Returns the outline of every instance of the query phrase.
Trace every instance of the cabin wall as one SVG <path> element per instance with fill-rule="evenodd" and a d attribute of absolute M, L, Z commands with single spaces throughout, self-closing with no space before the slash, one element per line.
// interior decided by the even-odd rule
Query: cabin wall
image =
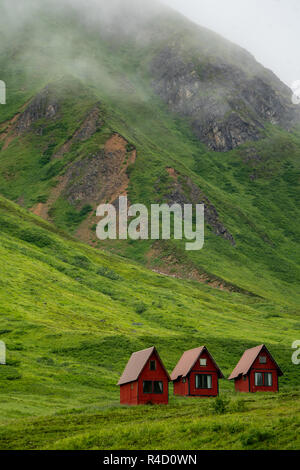
<path fill-rule="evenodd" d="M 251 368 L 250 373 L 250 392 L 256 392 L 260 391 L 267 392 L 267 391 L 274 392 L 278 391 L 278 376 L 277 367 L 273 360 L 267 351 L 264 348 L 256 359 Z M 272 373 L 272 379 L 273 384 L 272 387 L 260 386 L 255 386 L 255 372 L 268 372 Z M 259 357 L 262 355 L 266 356 L 267 360 L 266 364 L 261 364 L 259 361 Z"/>
<path fill-rule="evenodd" d="M 168 404 L 169 393 L 168 388 L 169 382 L 168 378 L 155 353 L 153 353 L 147 362 L 139 378 L 138 383 L 138 393 L 137 400 L 138 404 L 146 404 L 150 403 L 157 404 Z M 147 380 L 154 381 L 163 381 L 163 394 L 143 393 L 143 381 Z M 151 372 L 150 368 L 150 361 L 156 360 L 156 370 Z"/>
<path fill-rule="evenodd" d="M 241 392 L 246 392 L 246 393 L 250 391 L 249 388 L 249 376 L 247 375 L 248 376 L 243 376 L 236 379 L 235 380 L 235 390 Z"/>
<path fill-rule="evenodd" d="M 218 395 L 218 373 L 214 363 L 211 359 L 207 351 L 203 351 L 199 359 L 195 364 L 188 376 L 185 383 L 182 382 L 182 378 L 175 382 L 174 383 L 174 395 L 193 396 L 201 396 L 205 397 Z M 212 389 L 196 389 L 196 375 L 201 373 L 213 376 L 212 377 Z M 200 359 L 207 359 L 207 366 L 200 366 Z"/>
<path fill-rule="evenodd" d="M 194 366 L 189 375 L 189 394 L 192 396 L 217 396 L 219 392 L 218 391 L 218 375 L 217 370 L 214 363 L 211 359 L 206 350 L 201 355 L 199 359 Z M 212 375 L 212 389 L 196 389 L 196 375 L 200 373 L 206 374 L 208 375 Z M 207 366 L 200 366 L 200 359 L 207 359 Z"/>
<path fill-rule="evenodd" d="M 132 383 L 125 384 L 120 386 L 120 403 L 124 405 L 138 405 L 137 401 L 138 383 L 136 382 L 130 382 Z"/>
<path fill-rule="evenodd" d="M 189 394 L 189 385 L 188 380 L 189 379 L 180 377 L 177 381 L 174 382 L 174 395 L 178 395 L 185 396 Z"/>
<path fill-rule="evenodd" d="M 250 391 L 253 392 L 277 392 L 279 388 L 278 379 L 278 375 L 276 367 L 273 369 L 269 368 L 269 369 L 264 368 L 264 369 L 258 368 L 260 369 L 251 369 L 250 374 Z M 265 386 L 256 386 L 255 383 L 255 372 L 267 372 L 272 373 L 272 385 L 271 387 Z"/>

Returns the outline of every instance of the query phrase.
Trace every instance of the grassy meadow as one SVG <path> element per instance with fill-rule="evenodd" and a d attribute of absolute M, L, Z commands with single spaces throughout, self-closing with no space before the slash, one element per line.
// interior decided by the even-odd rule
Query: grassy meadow
<path fill-rule="evenodd" d="M 0 237 L 1 265 L 0 294 L 1 340 L 7 344 L 7 365 L 0 367 L 0 449 L 71 448 L 147 448 L 296 448 L 300 443 L 291 437 L 299 423 L 299 371 L 291 361 L 291 346 L 300 322 L 288 306 L 250 295 L 221 291 L 200 283 L 175 279 L 153 273 L 139 265 L 112 254 L 85 246 L 58 229 L 1 197 L 0 202 L 1 233 Z M 233 391 L 233 383 L 221 380 L 221 405 L 214 400 L 174 399 L 170 385 L 171 402 L 169 407 L 126 408 L 119 405 L 119 391 L 116 383 L 132 351 L 155 344 L 170 372 L 185 349 L 206 343 L 227 378 L 244 349 L 265 342 L 285 373 L 280 382 L 279 395 L 237 396 Z M 146 434 L 139 432 L 145 427 Z"/>

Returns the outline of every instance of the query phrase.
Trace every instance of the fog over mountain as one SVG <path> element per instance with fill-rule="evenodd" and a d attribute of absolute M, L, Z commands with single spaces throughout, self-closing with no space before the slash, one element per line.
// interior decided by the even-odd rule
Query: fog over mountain
<path fill-rule="evenodd" d="M 159 1 L 139 0 L 75 0 L 52 0 L 48 5 L 50 10 L 54 7 L 58 11 L 65 8 L 76 7 L 83 19 L 93 25 L 101 24 L 114 29 L 133 33 L 138 41 L 144 39 L 142 35 L 143 31 L 141 25 L 155 15 L 159 16 L 167 11 L 167 7 L 172 7 L 196 23 L 212 30 L 246 49 L 255 56 L 258 61 L 274 72 L 289 86 L 295 81 L 300 79 L 300 64 L 298 50 L 300 39 L 299 21 L 300 17 L 300 6 L 298 0 L 181 0 L 163 0 Z M 2 0 L 2 4 L 8 12 L 11 20 L 10 24 L 1 24 L 2 33 L 6 29 L 12 32 L 12 24 L 17 28 L 34 15 L 38 17 L 41 4 L 38 0 Z M 123 21 L 124 15 L 124 9 L 132 8 L 133 15 L 126 15 L 126 22 Z M 44 10 L 47 4 L 43 4 Z"/>
<path fill-rule="evenodd" d="M 300 5 L 299 0 L 190 0 L 162 0 L 167 4 L 179 11 L 195 22 L 211 29 L 245 48 L 254 55 L 259 62 L 271 69 L 289 86 L 296 80 L 300 80 L 300 66 L 298 46 L 300 42 L 300 30 L 299 26 L 300 14 Z"/>

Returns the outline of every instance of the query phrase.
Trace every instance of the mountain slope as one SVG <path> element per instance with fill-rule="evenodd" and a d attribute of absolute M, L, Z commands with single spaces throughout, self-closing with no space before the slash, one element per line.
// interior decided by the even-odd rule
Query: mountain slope
<path fill-rule="evenodd" d="M 122 437 L 129 415 L 137 430 L 140 419 L 144 420 L 146 410 L 132 414 L 132 409 L 116 410 L 119 392 L 116 383 L 131 352 L 156 343 L 168 370 L 172 370 L 183 350 L 203 343 L 212 351 L 224 374 L 228 376 L 245 348 L 265 341 L 285 373 L 281 381 L 281 394 L 278 403 L 253 397 L 239 429 L 246 435 L 249 429 L 249 419 L 265 432 L 267 427 L 271 426 L 270 444 L 284 445 L 296 422 L 294 418 L 298 401 L 298 370 L 291 362 L 291 346 L 299 321 L 298 317 L 281 304 L 267 302 L 252 296 L 219 291 L 196 282 L 178 280 L 160 276 L 117 256 L 88 247 L 5 199 L 0 198 L 0 244 L 1 260 L 0 309 L 1 325 L 0 338 L 7 344 L 7 366 L 0 366 L 0 448 L 39 448 L 49 446 L 66 437 L 79 436 L 82 441 L 56 443 L 63 447 L 98 448 L 122 445 L 111 437 L 116 425 Z M 165 413 L 154 408 L 148 411 L 150 421 L 158 420 L 166 445 L 173 448 L 168 436 L 166 419 L 172 414 L 180 436 L 181 415 L 193 428 L 196 406 L 171 399 L 171 409 Z M 198 414 L 207 416 L 207 446 L 212 444 L 209 428 L 216 419 L 207 402 L 197 404 Z M 228 429 L 219 428 L 220 444 L 232 446 L 227 440 Z M 232 394 L 232 384 L 221 380 L 221 393 Z M 98 437 L 99 425 L 105 419 L 110 423 L 102 437 Z M 286 418 L 284 430 L 273 418 L 280 415 Z M 91 432 L 94 437 L 87 443 L 85 434 Z M 148 443 L 138 440 L 136 446 L 147 447 Z M 233 400 L 231 413 L 239 413 L 235 406 Z M 271 424 L 269 418 L 271 406 L 274 413 Z M 234 415 L 231 420 L 241 419 L 240 414 Z M 236 435 L 236 445 L 241 445 Z"/>
<path fill-rule="evenodd" d="M 140 262 L 154 270 L 181 278 L 189 277 L 222 289 L 245 292 L 284 304 L 294 311 L 299 306 L 299 130 L 286 131 L 293 123 L 298 109 L 289 102 L 289 91 L 275 76 L 254 61 L 248 53 L 211 32 L 196 26 L 176 14 L 158 7 L 145 15 L 129 9 L 114 11 L 103 23 L 91 8 L 83 19 L 76 10 L 57 6 L 40 7 L 38 21 L 31 15 L 15 31 L 6 12 L 2 12 L 2 44 L 0 63 L 9 91 L 8 105 L 1 107 L 0 193 L 93 245 L 110 250 Z M 95 233 L 96 222 L 95 209 L 101 202 L 114 201 L 120 194 L 127 194 L 131 203 L 204 203 L 206 207 L 206 236 L 204 250 L 188 254 L 184 250 L 184 242 L 98 242 Z M 226 119 L 235 114 L 255 122 L 262 132 L 259 140 L 243 142 L 243 125 L 233 127 L 242 137 L 235 142 L 240 146 L 226 152 L 216 152 L 210 130 L 203 139 L 193 124 L 193 113 L 202 118 L 202 101 L 210 109 L 211 99 L 219 89 L 221 93 L 212 109 L 222 109 L 219 98 L 224 97 L 225 114 L 211 118 L 214 125 L 220 121 L 228 131 Z M 230 77 L 234 77 L 234 87 L 239 93 L 239 107 L 229 109 L 233 87 Z M 228 142 L 224 135 L 219 142 Z"/>
<path fill-rule="evenodd" d="M 299 329 L 299 283 L 300 279 L 299 238 L 299 190 L 300 134 L 297 107 L 291 105 L 291 91 L 247 52 L 155 2 L 121 1 L 102 2 L 100 10 L 91 0 L 83 12 L 74 1 L 54 2 L 45 6 L 34 0 L 19 2 L 3 0 L 0 5 L 0 78 L 7 83 L 7 105 L 0 107 L 0 339 L 7 344 L 7 366 L 0 366 L 0 449 L 28 449 L 189 448 L 298 448 L 297 431 L 299 424 L 299 372 L 291 360 L 291 346 Z M 215 400 L 189 403 L 171 395 L 169 408 L 143 408 L 135 410 L 119 407 L 118 379 L 131 352 L 155 344 L 170 372 L 185 349 L 206 343 L 227 378 L 245 349 L 265 342 L 284 371 L 278 397 L 261 395 L 237 400 L 231 383 L 221 380 L 221 398 L 230 397 L 225 416 L 217 416 Z M 95 235 L 97 206 L 105 201 L 115 203 L 119 195 L 126 195 L 131 203 L 205 204 L 205 247 L 200 252 L 185 252 L 184 241 L 99 241 Z"/>

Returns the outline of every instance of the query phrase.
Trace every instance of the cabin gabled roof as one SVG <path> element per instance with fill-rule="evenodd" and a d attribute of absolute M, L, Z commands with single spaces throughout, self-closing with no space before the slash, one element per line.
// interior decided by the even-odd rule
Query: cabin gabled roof
<path fill-rule="evenodd" d="M 170 380 L 169 374 L 165 368 L 155 347 L 152 347 L 147 349 L 136 352 L 132 354 L 119 381 L 117 385 L 123 385 L 137 380 L 141 374 L 152 354 L 155 353 L 157 357 L 169 380 Z"/>
<path fill-rule="evenodd" d="M 282 377 L 283 373 L 278 365 L 264 344 L 262 345 L 246 350 L 228 379 L 230 380 L 234 379 L 241 375 L 247 375 L 258 355 L 264 350 L 268 353 L 270 357 L 276 366 L 278 371 L 278 375 Z"/>
<path fill-rule="evenodd" d="M 173 371 L 171 375 L 171 380 L 174 381 L 181 377 L 185 377 L 189 374 L 193 367 L 204 351 L 206 351 L 214 364 L 217 370 L 219 378 L 224 378 L 223 374 L 205 346 L 203 346 L 190 350 L 184 352 L 176 366 Z"/>

